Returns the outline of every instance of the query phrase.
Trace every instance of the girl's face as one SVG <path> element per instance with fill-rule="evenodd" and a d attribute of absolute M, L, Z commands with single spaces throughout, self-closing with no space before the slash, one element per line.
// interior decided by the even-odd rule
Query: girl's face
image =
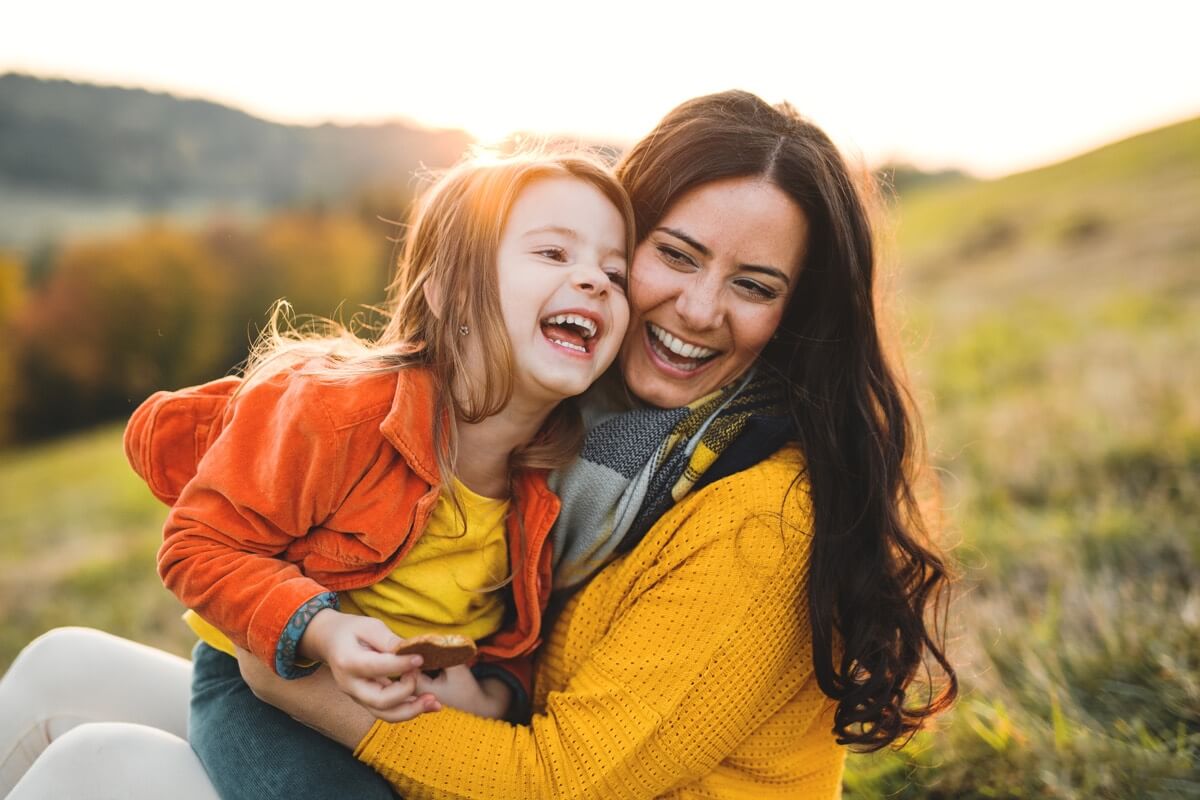
<path fill-rule="evenodd" d="M 629 310 L 624 291 L 627 269 L 624 222 L 621 214 L 597 187 L 579 178 L 555 176 L 534 180 L 522 190 L 510 212 L 504 228 L 497 257 L 500 302 L 514 357 L 514 398 L 536 403 L 553 402 L 582 393 L 610 366 L 618 351 L 628 323 Z"/>
<path fill-rule="evenodd" d="M 758 177 L 723 179 L 698 186 L 679 197 L 635 251 L 631 271 L 631 323 L 620 354 L 624 378 L 631 391 L 644 402 L 659 407 L 680 407 L 727 385 L 744 375 L 777 329 L 794 289 L 806 248 L 808 223 L 801 208 L 778 187 Z"/>

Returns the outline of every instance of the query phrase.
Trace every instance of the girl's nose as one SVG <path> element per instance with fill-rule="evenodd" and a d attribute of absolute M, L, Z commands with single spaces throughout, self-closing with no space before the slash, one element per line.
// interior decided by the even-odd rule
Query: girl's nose
<path fill-rule="evenodd" d="M 609 290 L 609 278 L 598 265 L 586 264 L 581 264 L 577 268 L 573 277 L 574 286 L 580 291 L 592 295 L 602 295 Z"/>

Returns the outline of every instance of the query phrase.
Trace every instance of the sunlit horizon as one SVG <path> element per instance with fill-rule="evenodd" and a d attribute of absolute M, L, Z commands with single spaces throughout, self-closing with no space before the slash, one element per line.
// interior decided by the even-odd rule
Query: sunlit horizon
<path fill-rule="evenodd" d="M 519 132 L 570 136 L 625 145 L 649 131 L 667 110 L 689 97 L 730 88 L 746 88 L 773 102 L 785 100 L 826 130 L 847 153 L 868 163 L 905 162 L 927 170 L 958 168 L 988 178 L 1049 164 L 1141 132 L 1200 115 L 1200 64 L 1190 42 L 1200 11 L 1152 0 L 1126 11 L 1068 2 L 1046 7 L 1021 0 L 992 18 L 961 4 L 928 1 L 900 8 L 869 3 L 782 12 L 756 0 L 704 17 L 696 7 L 615 2 L 580 13 L 550 2 L 524 2 L 505 16 L 484 5 L 415 9 L 357 0 L 340 3 L 336 14 L 309 18 L 293 7 L 267 1 L 244 7 L 221 1 L 182 17 L 174 7 L 129 0 L 75 7 L 53 2 L 10 10 L 0 37 L 0 71 L 143 89 L 225 104 L 261 118 L 287 124 L 368 124 L 398 120 L 425 127 L 461 129 L 485 143 Z"/>

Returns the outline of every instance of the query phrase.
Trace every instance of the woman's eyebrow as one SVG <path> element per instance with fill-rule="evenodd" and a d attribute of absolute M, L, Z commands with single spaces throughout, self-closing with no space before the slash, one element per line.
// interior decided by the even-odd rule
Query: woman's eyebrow
<path fill-rule="evenodd" d="M 711 251 L 706 247 L 684 232 L 677 229 L 660 226 L 654 230 L 663 232 L 684 242 L 706 257 L 711 257 Z M 748 264 L 740 264 L 738 269 L 764 274 L 774 277 L 783 282 L 785 286 L 790 285 L 790 280 L 787 274 L 781 270 L 771 266 Z"/>
<path fill-rule="evenodd" d="M 740 269 L 746 271 L 760 273 L 773 277 L 783 282 L 785 287 L 790 285 L 790 280 L 787 274 L 776 268 L 767 266 L 747 264 L 741 264 Z"/>
<path fill-rule="evenodd" d="M 660 226 L 654 230 L 664 232 L 684 242 L 706 257 L 711 256 L 711 250 L 684 232 L 676 229 Z"/>

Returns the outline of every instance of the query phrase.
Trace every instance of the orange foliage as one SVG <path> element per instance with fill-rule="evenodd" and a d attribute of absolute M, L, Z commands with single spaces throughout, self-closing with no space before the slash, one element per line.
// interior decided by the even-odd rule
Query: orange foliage
<path fill-rule="evenodd" d="M 242 359 L 271 302 L 286 296 L 300 314 L 332 315 L 343 304 L 348 318 L 364 303 L 380 303 L 389 274 L 390 227 L 380 222 L 375 230 L 353 217 L 311 212 L 295 212 L 271 217 L 252 227 L 227 222 L 198 233 L 158 223 L 122 237 L 74 245 L 61 252 L 52 264 L 45 284 L 18 304 L 8 356 L 20 366 L 23 398 L 15 412 L 31 437 L 123 415 L 154 389 L 179 387 L 227 373 Z M 0 326 L 3 322 L 6 271 L 0 263 Z M 0 353 L 0 392 L 5 388 L 4 353 Z M 0 406 L 0 419 L 9 420 L 15 411 Z"/>
<path fill-rule="evenodd" d="M 23 267 L 15 258 L 0 254 L 0 445 L 4 444 L 12 437 L 12 418 L 18 395 L 18 385 L 15 352 L 13 346 L 12 324 L 18 310 L 22 305 L 24 296 Z"/>

